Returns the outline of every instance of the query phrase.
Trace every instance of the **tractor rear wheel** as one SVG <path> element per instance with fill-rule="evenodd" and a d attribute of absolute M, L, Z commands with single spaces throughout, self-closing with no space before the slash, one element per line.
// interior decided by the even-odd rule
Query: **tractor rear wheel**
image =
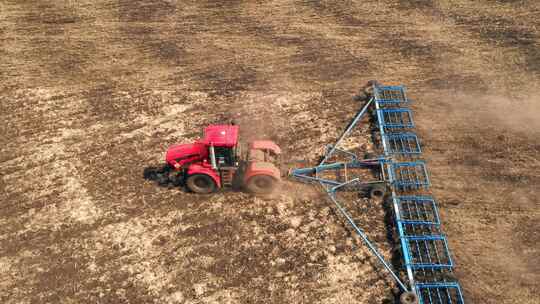
<path fill-rule="evenodd" d="M 250 177 L 246 184 L 247 190 L 255 194 L 269 194 L 274 191 L 278 183 L 276 179 L 268 175 L 257 175 Z"/>
<path fill-rule="evenodd" d="M 195 174 L 188 177 L 186 181 L 186 185 L 189 190 L 195 193 L 203 194 L 207 194 L 216 191 L 217 186 L 213 179 L 209 175 L 203 174 Z"/>

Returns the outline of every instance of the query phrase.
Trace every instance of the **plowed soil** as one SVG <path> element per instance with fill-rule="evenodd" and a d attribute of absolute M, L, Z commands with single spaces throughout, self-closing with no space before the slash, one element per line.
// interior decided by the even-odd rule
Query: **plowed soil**
<path fill-rule="evenodd" d="M 286 159 L 314 161 L 337 136 L 361 105 L 350 98 L 369 79 L 408 86 L 420 137 L 457 271 L 468 303 L 540 303 L 540 203 L 537 196 L 540 178 L 540 2 L 533 0 L 486 0 L 238 1 L 120 0 L 42 1 L 2 0 L 0 10 L 0 303 L 395 303 L 395 285 L 351 232 L 318 189 L 287 181 L 275 196 L 261 199 L 238 191 L 205 196 L 195 195 L 178 188 L 163 188 L 142 178 L 143 168 L 161 161 L 168 145 L 197 139 L 205 125 L 236 117 L 241 127 L 243 139 L 264 138 L 274 139 L 285 151 Z M 392 244 L 387 240 L 386 211 L 378 204 L 357 196 L 347 204 L 360 226 L 365 228 L 387 258 L 391 258 Z M 371 149 L 367 124 L 352 147 L 360 154 Z"/>

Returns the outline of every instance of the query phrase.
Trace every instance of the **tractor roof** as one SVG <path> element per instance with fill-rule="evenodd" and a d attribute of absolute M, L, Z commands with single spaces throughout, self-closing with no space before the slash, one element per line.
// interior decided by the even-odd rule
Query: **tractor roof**
<path fill-rule="evenodd" d="M 208 145 L 212 144 L 215 146 L 220 146 L 231 147 L 236 146 L 238 140 L 238 136 L 239 128 L 237 125 L 211 125 L 206 127 L 204 131 L 204 137 L 201 142 Z"/>

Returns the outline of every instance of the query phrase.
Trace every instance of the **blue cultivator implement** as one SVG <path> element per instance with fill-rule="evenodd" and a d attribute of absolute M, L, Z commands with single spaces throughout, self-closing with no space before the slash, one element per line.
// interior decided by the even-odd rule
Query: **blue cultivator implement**
<path fill-rule="evenodd" d="M 453 276 L 452 272 L 453 264 L 446 237 L 441 232 L 437 203 L 429 193 L 430 181 L 425 163 L 420 159 L 422 152 L 417 135 L 413 132 L 414 124 L 412 111 L 406 106 L 410 103 L 403 86 L 383 86 L 375 82 L 370 82 L 364 89 L 366 103 L 358 113 L 334 145 L 328 146 L 320 163 L 316 167 L 294 169 L 290 172 L 291 176 L 302 181 L 319 183 L 337 208 L 365 244 L 401 289 L 400 303 L 405 304 L 417 303 L 424 304 L 460 304 L 464 302 L 460 286 Z M 401 263 L 396 267 L 387 262 L 376 246 L 372 243 L 365 232 L 356 222 L 337 197 L 338 191 L 361 191 L 380 203 L 388 198 L 393 214 L 397 240 L 395 245 L 400 249 Z M 372 113 L 376 125 L 375 142 L 378 156 L 371 156 L 360 159 L 356 154 L 339 147 L 353 131 L 367 113 Z M 371 178 L 356 173 L 363 169 L 371 173 Z"/>

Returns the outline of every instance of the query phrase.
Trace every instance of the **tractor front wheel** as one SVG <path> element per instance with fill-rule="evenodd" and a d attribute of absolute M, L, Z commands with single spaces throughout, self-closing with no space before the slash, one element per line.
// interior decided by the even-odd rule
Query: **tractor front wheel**
<path fill-rule="evenodd" d="M 209 176 L 205 174 L 195 174 L 188 177 L 186 181 L 186 185 L 189 190 L 195 193 L 203 194 L 207 194 L 216 191 L 217 186 L 213 179 Z"/>
<path fill-rule="evenodd" d="M 251 177 L 250 177 L 246 184 L 247 190 L 255 194 L 269 194 L 274 191 L 277 186 L 277 180 L 271 176 L 265 175 L 256 175 Z"/>

